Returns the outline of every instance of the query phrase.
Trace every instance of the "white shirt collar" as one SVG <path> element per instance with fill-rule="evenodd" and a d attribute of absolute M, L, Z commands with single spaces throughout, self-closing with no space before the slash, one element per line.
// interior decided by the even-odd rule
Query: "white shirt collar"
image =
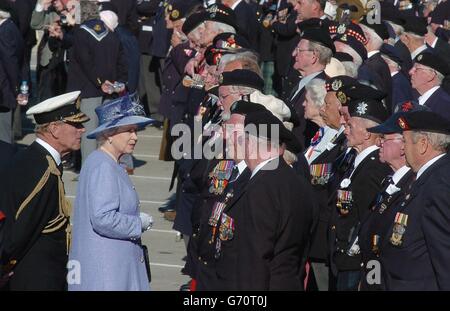
<path fill-rule="evenodd" d="M 36 142 L 39 144 L 47 150 L 51 155 L 55 161 L 57 165 L 60 165 L 61 161 L 61 156 L 57 150 L 55 149 L 49 144 L 43 140 L 37 137 Z"/>
<path fill-rule="evenodd" d="M 399 73 L 399 71 L 395 71 L 391 72 L 391 77 L 392 77 Z"/>
<path fill-rule="evenodd" d="M 435 86 L 427 91 L 422 95 L 418 98 L 419 105 L 424 105 L 426 102 L 440 86 Z"/>
<path fill-rule="evenodd" d="M 379 149 L 379 147 L 375 145 L 372 145 L 365 149 L 360 153 L 356 156 L 354 164 L 354 172 L 359 165 L 368 155 L 374 151 Z M 353 172 L 352 173 L 353 175 Z"/>
<path fill-rule="evenodd" d="M 444 154 L 439 155 L 430 160 L 421 167 L 418 171 L 416 175 L 416 180 L 419 179 L 420 176 L 433 164 L 437 161 L 444 156 L 445 156 L 445 152 Z"/>
<path fill-rule="evenodd" d="M 247 165 L 245 161 L 243 160 L 241 161 L 237 164 L 237 166 L 239 173 L 239 177 L 247 167 Z"/>
<path fill-rule="evenodd" d="M 243 0 L 238 0 L 238 1 L 234 3 L 231 7 L 232 10 L 236 10 L 235 9 L 242 1 Z"/>
<path fill-rule="evenodd" d="M 418 54 L 419 54 L 423 51 L 427 49 L 427 47 L 425 44 L 419 47 L 414 51 L 411 54 L 411 59 L 414 60 Z"/>
<path fill-rule="evenodd" d="M 392 179 L 395 185 L 399 184 L 398 183 L 403 177 L 410 169 L 409 167 L 405 165 L 396 171 L 392 177 Z"/>
<path fill-rule="evenodd" d="M 373 50 L 375 51 L 371 51 L 367 53 L 367 58 L 369 58 L 374 55 L 380 52 L 378 51 L 380 50 Z"/>
<path fill-rule="evenodd" d="M 297 90 L 291 98 L 291 100 L 296 97 L 296 96 L 306 85 L 307 84 L 318 75 L 322 72 L 324 71 L 322 69 L 321 71 L 315 72 L 311 74 L 304 77 L 299 81 Z"/>
<path fill-rule="evenodd" d="M 277 156 L 272 158 L 271 158 L 262 162 L 256 166 L 254 170 L 253 169 L 252 174 L 250 178 L 250 179 L 254 177 L 258 172 L 260 170 L 268 163 L 273 160 L 278 158 L 278 161 L 282 161 L 281 157 Z"/>

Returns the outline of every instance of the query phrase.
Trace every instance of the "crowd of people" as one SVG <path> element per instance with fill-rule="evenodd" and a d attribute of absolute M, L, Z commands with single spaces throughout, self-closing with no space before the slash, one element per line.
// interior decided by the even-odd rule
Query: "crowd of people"
<path fill-rule="evenodd" d="M 174 162 L 171 189 L 176 183 L 175 193 L 161 210 L 183 237 L 187 254 L 183 272 L 192 279 L 179 288 L 184 291 L 233 290 L 450 290 L 450 155 L 450 0 L 411 1 L 313 0 L 207 0 L 0 0 L 0 135 L 4 174 L 0 194 L 0 248 L 2 268 L 0 285 L 11 290 L 35 289 L 70 290 L 148 290 L 151 276 L 145 246 L 141 242 L 141 234 L 152 227 L 152 217 L 140 211 L 139 199 L 128 175 L 133 173 L 133 151 L 137 141 L 137 131 L 150 124 L 163 131 L 159 160 Z M 20 114 L 29 99 L 24 87 L 31 88 L 39 103 L 26 111 L 35 118 L 37 140 L 24 150 L 13 154 L 14 133 L 20 130 Z M 73 212 L 64 194 L 63 166 L 81 170 Z M 36 41 L 35 30 L 44 31 L 38 46 L 36 80 L 31 79 L 30 56 Z M 67 265 L 79 265 L 79 275 L 68 276 Z"/>

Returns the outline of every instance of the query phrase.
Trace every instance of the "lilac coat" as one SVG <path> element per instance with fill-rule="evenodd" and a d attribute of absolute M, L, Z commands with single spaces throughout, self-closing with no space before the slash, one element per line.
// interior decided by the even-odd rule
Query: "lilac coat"
<path fill-rule="evenodd" d="M 73 225 L 72 245 L 69 256 L 69 273 L 68 282 L 70 291 L 85 290 L 133 290 L 150 290 L 142 251 L 139 244 L 141 234 L 141 221 L 139 217 L 139 201 L 137 193 L 125 170 L 120 166 L 108 155 L 102 151 L 96 150 L 89 156 L 84 164 L 80 174 L 72 221 Z M 70 269 L 78 266 L 79 262 L 79 278 L 72 276 L 76 269 Z"/>

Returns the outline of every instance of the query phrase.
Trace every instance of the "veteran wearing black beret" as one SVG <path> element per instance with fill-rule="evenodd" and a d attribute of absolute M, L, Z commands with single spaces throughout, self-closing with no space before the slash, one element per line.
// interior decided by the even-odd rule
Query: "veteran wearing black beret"
<path fill-rule="evenodd" d="M 450 185 L 450 159 L 448 153 L 448 149 L 450 145 L 450 124 L 448 120 L 431 111 L 411 111 L 399 117 L 397 121 L 403 132 L 406 161 L 416 175 L 416 179 L 411 188 L 406 192 L 399 204 L 399 210 L 391 221 L 388 232 L 385 237 L 386 242 L 381 255 L 383 273 L 386 277 L 386 290 L 450 290 L 450 272 L 447 266 L 450 250 L 448 239 L 450 232 L 448 221 L 450 217 L 450 193 L 447 189 Z"/>

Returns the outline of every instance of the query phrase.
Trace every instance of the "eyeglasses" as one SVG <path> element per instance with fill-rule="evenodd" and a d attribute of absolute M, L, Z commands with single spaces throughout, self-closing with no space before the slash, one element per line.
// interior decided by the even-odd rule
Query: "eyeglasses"
<path fill-rule="evenodd" d="M 412 70 L 421 70 L 430 71 L 434 73 L 437 72 L 433 69 L 429 68 L 419 67 L 415 65 L 412 67 Z"/>
<path fill-rule="evenodd" d="M 384 143 L 388 141 L 393 141 L 398 140 L 402 142 L 404 142 L 404 141 L 403 137 L 399 137 L 391 138 L 387 139 L 382 137 L 381 139 L 380 137 L 381 143 Z"/>

